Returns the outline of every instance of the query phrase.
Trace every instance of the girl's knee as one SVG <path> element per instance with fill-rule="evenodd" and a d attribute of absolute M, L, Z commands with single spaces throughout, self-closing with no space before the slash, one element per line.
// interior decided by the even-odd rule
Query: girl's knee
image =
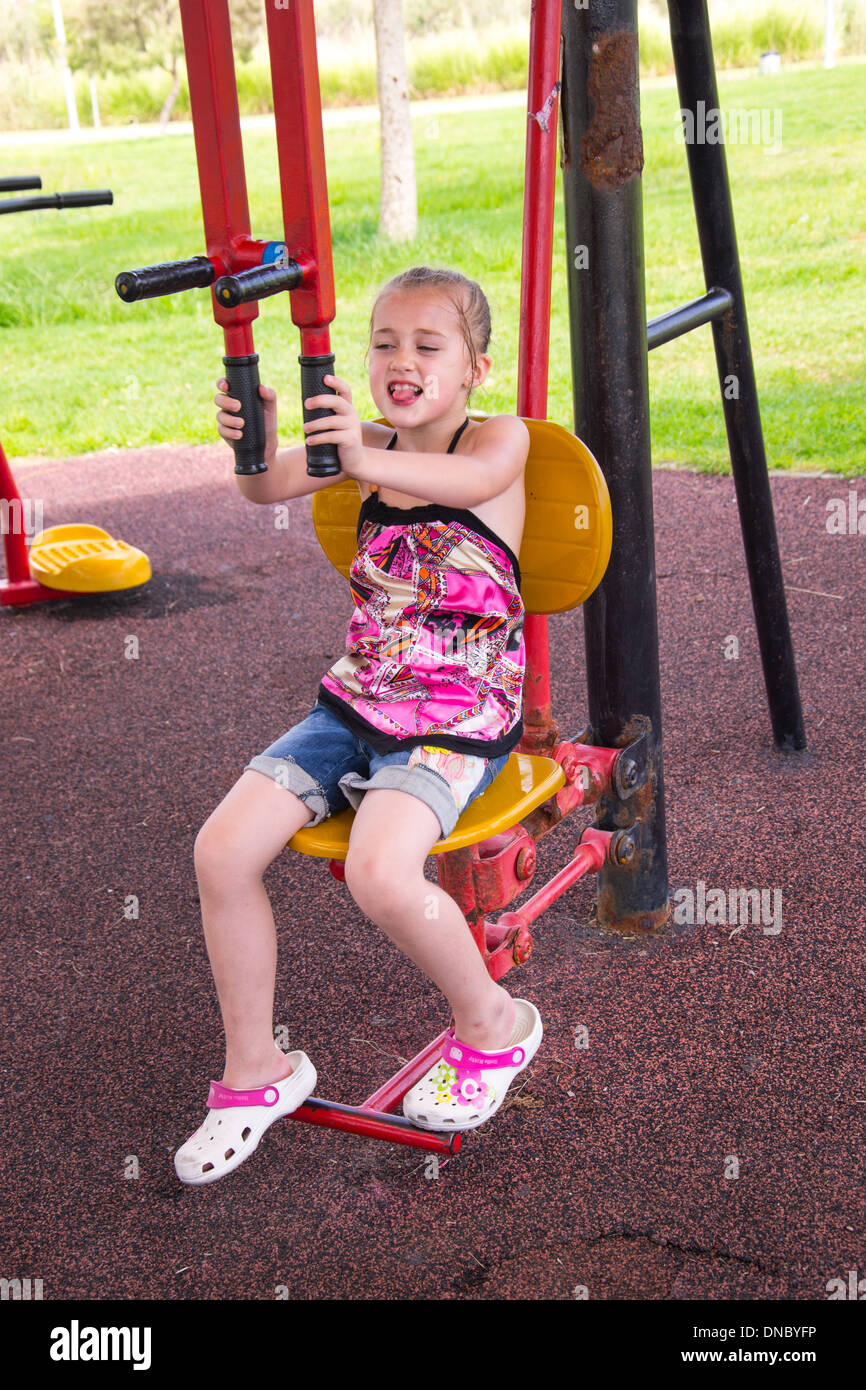
<path fill-rule="evenodd" d="M 376 871 L 376 866 L 370 855 L 363 852 L 354 850 L 350 845 L 344 863 L 344 877 L 346 886 L 357 903 L 365 894 L 367 889 L 371 884 Z"/>
<path fill-rule="evenodd" d="M 407 901 L 420 889 L 415 880 L 419 877 L 409 866 L 395 862 L 393 854 L 375 849 L 354 849 L 350 846 L 344 865 L 346 885 L 357 904 L 365 908 L 392 908 Z M 421 884 L 427 882 L 421 877 Z"/>
<path fill-rule="evenodd" d="M 202 826 L 195 840 L 194 855 L 197 872 L 215 878 L 260 876 L 298 830 L 311 819 L 312 813 L 302 800 L 261 773 L 247 770 Z"/>
<path fill-rule="evenodd" d="M 238 835 L 218 817 L 212 815 L 199 830 L 194 845 L 194 860 L 197 876 L 212 880 L 227 877 L 235 879 L 243 877 L 246 870 L 252 870 L 253 866 L 248 862 Z"/>

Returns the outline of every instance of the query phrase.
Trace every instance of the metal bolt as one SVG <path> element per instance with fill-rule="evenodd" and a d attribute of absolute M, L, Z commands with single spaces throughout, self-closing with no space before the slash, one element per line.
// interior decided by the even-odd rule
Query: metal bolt
<path fill-rule="evenodd" d="M 637 767 L 633 759 L 627 759 L 623 764 L 620 776 L 621 783 L 624 788 L 629 789 L 633 788 L 636 784 L 638 779 L 638 772 Z"/>
<path fill-rule="evenodd" d="M 515 872 L 518 879 L 524 880 L 529 878 L 535 870 L 535 852 L 534 847 L 524 847 L 519 852 L 515 864 Z"/>
<path fill-rule="evenodd" d="M 612 852 L 611 856 L 614 862 L 620 865 L 624 865 L 632 861 L 637 850 L 632 832 L 620 831 L 613 840 L 611 848 Z"/>
<path fill-rule="evenodd" d="M 534 944 L 530 933 L 524 929 L 520 929 L 515 938 L 512 948 L 512 958 L 517 965 L 524 964 L 531 956 Z"/>

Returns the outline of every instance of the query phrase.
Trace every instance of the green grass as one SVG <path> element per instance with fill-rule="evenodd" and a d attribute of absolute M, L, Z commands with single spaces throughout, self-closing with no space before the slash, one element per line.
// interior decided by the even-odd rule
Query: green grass
<path fill-rule="evenodd" d="M 0 219 L 0 322 L 6 366 L 0 432 L 8 455 L 58 457 L 109 447 L 216 441 L 212 396 L 223 349 L 206 290 L 125 306 L 112 288 L 117 271 L 202 252 L 203 240 L 191 136 L 51 147 L 43 144 L 0 150 L 0 174 L 40 172 L 45 190 L 111 186 L 114 207 L 17 215 Z M 772 468 L 824 469 L 851 476 L 864 472 L 862 312 L 866 237 L 862 175 L 866 151 L 862 104 L 863 66 L 791 72 L 772 79 L 721 79 L 721 100 L 725 108 L 771 106 L 783 111 L 782 149 L 730 144 L 728 157 L 768 457 Z M 331 332 L 339 374 L 351 382 L 362 417 L 374 414 L 363 359 L 372 293 L 392 273 L 418 262 L 452 264 L 480 281 L 492 305 L 494 370 L 472 404 L 492 413 L 515 409 L 525 112 L 520 108 L 461 113 L 419 114 L 414 124 L 420 231 L 415 243 L 398 247 L 378 242 L 378 130 L 369 124 L 329 129 L 325 133 L 337 288 L 337 316 Z M 674 139 L 678 103 L 674 87 L 652 87 L 641 96 L 646 156 L 644 187 L 648 317 L 702 292 L 703 282 L 683 146 Z M 654 459 L 724 472 L 727 454 L 709 326 L 650 354 Z M 264 379 L 280 392 L 282 441 L 300 441 L 298 338 L 285 296 L 264 301 L 254 330 Z M 562 202 L 557 196 L 548 416 L 572 424 Z M 253 232 L 264 237 L 281 235 L 275 149 L 269 135 L 244 137 Z"/>

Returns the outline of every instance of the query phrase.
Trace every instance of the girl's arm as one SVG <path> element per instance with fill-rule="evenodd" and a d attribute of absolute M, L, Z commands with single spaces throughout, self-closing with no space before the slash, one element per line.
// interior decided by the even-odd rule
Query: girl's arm
<path fill-rule="evenodd" d="M 321 477 L 310 476 L 307 472 L 306 445 L 300 445 L 278 451 L 274 457 L 267 460 L 267 471 L 257 475 L 234 475 L 241 494 L 248 500 L 258 504 L 271 504 L 306 495 L 345 480 L 349 475 L 343 471 L 329 476 Z"/>
<path fill-rule="evenodd" d="M 473 434 L 471 452 L 456 454 L 412 452 L 371 447 L 363 434 L 348 384 L 335 377 L 325 377 L 335 385 L 336 395 L 310 397 L 305 403 L 309 407 L 330 408 L 330 414 L 304 423 L 305 436 L 317 442 L 337 444 L 343 470 L 362 485 L 375 483 L 393 490 L 427 498 L 430 502 L 457 508 L 472 508 L 503 494 L 523 472 L 531 443 L 528 428 L 519 416 L 503 415 L 487 418 Z"/>
<path fill-rule="evenodd" d="M 472 452 L 458 455 L 363 448 L 360 463 L 350 466 L 350 471 L 360 484 L 374 482 L 389 489 L 427 498 L 430 502 L 457 508 L 471 508 L 501 495 L 520 475 L 525 466 L 530 446 L 530 435 L 526 425 L 518 416 L 501 415 L 484 420 L 474 435 Z"/>

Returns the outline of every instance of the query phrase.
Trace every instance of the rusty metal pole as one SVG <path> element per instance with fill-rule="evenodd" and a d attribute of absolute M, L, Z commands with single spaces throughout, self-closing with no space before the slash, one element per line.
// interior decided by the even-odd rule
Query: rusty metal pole
<path fill-rule="evenodd" d="M 639 107 L 637 0 L 592 0 L 588 5 L 562 0 L 562 164 L 565 208 L 575 430 L 599 460 L 610 490 L 613 519 L 613 550 L 605 579 L 584 606 L 589 713 L 593 743 L 617 748 L 646 733 L 648 780 L 629 797 L 613 792 L 596 803 L 597 825 L 605 830 L 635 826 L 637 853 L 629 865 L 603 864 L 598 876 L 598 922 L 605 927 L 625 932 L 658 930 L 670 917 L 664 805 L 647 356 L 641 175 L 643 154 Z"/>

